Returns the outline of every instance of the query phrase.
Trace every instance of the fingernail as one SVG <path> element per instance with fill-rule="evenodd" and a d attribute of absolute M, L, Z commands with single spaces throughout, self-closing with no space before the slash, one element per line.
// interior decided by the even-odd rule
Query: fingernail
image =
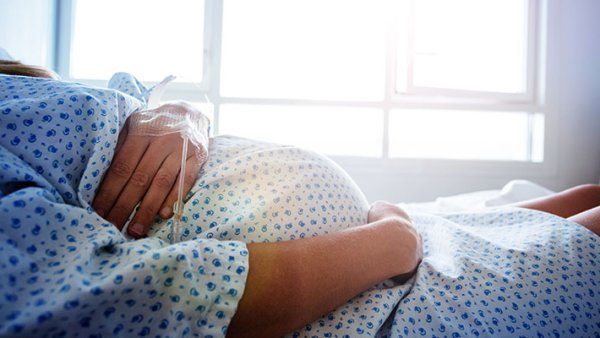
<path fill-rule="evenodd" d="M 162 218 L 166 218 L 170 217 L 172 213 L 172 209 L 169 207 L 165 207 L 161 209 L 160 214 Z"/>
<path fill-rule="evenodd" d="M 139 238 L 143 236 L 143 225 L 139 223 L 136 223 L 129 227 L 129 234 L 136 238 Z"/>

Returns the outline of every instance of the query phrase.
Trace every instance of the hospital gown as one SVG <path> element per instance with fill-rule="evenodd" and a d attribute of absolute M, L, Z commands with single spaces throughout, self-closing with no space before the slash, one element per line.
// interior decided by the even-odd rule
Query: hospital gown
<path fill-rule="evenodd" d="M 113 155 L 118 133 L 128 115 L 143 106 L 145 90 L 130 75 L 118 74 L 112 81 L 113 86 L 123 91 L 96 88 L 47 79 L 0 75 L 0 336 L 32 337 L 53 336 L 155 336 L 170 337 L 191 336 L 216 337 L 223 336 L 242 295 L 248 271 L 248 250 L 243 242 L 201 238 L 172 245 L 158 238 L 129 241 L 113 226 L 97 215 L 90 207 L 94 192 Z"/>
<path fill-rule="evenodd" d="M 349 177 L 329 159 L 307 150 L 231 137 L 212 138 L 208 159 L 186 202 L 181 237 L 171 239 L 172 220 L 156 222 L 147 240 L 129 241 L 88 207 L 112 156 L 118 130 L 126 116 L 143 105 L 147 91 L 131 77 L 121 74 L 110 83 L 120 91 L 101 90 L 57 81 L 0 76 L 1 151 L 0 248 L 0 334 L 20 336 L 63 335 L 223 336 L 243 291 L 248 265 L 245 243 L 286 240 L 321 235 L 364 223 L 369 204 Z M 598 263 L 600 252 L 598 237 L 579 225 L 545 213 L 510 208 L 478 213 L 434 215 L 409 212 L 424 239 L 425 257 L 415 277 L 404 285 L 384 281 L 309 325 L 292 332 L 289 336 L 343 337 L 368 336 L 414 337 L 505 336 L 596 336 L 600 334 L 600 311 Z"/>

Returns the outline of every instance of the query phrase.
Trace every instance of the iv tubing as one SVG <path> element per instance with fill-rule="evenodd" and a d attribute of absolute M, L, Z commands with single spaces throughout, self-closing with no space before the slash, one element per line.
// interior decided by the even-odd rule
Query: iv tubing
<path fill-rule="evenodd" d="M 175 209 L 175 218 L 172 227 L 172 241 L 175 242 L 178 238 L 181 225 L 181 220 L 183 212 L 183 198 L 184 184 L 186 165 L 187 156 L 188 138 L 186 134 L 182 134 L 183 141 L 181 159 L 181 166 L 179 176 L 177 201 Z"/>

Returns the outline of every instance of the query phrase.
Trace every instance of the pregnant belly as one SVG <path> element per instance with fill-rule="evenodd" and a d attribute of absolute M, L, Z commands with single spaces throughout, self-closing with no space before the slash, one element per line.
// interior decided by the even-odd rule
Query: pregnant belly
<path fill-rule="evenodd" d="M 348 175 L 337 165 L 327 158 L 316 153 L 292 147 L 259 142 L 236 137 L 220 136 L 211 140 L 208 159 L 186 203 L 179 241 L 197 238 L 213 238 L 223 240 L 238 240 L 246 242 L 270 242 L 315 236 L 366 223 L 369 204 L 361 191 Z M 150 235 L 166 238 L 170 233 L 171 224 L 170 220 L 155 224 Z"/>

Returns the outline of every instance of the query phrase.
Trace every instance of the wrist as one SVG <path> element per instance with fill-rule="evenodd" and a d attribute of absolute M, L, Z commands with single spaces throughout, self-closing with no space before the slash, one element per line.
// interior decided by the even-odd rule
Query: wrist
<path fill-rule="evenodd" d="M 406 281 L 416 270 L 423 257 L 422 241 L 420 236 L 410 221 L 400 216 L 389 216 L 376 223 L 382 224 L 382 227 L 385 227 L 386 237 L 389 238 L 389 243 L 395 262 L 393 272 L 394 276 L 402 277 Z"/>

